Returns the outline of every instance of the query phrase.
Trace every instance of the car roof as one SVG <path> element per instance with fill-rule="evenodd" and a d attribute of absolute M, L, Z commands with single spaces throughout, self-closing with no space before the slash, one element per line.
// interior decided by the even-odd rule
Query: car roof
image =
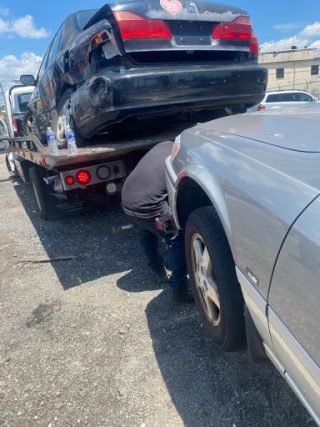
<path fill-rule="evenodd" d="M 309 94 L 309 93 L 303 90 L 298 90 L 294 89 L 292 90 L 282 90 L 270 92 L 266 92 L 266 96 L 275 94 L 279 94 L 294 93 L 305 93 Z"/>
<path fill-rule="evenodd" d="M 249 113 L 241 115 L 235 115 L 212 121 L 208 123 L 199 126 L 208 128 L 212 130 L 246 138 L 277 147 L 293 151 L 309 153 L 320 153 L 320 144 L 319 140 L 320 130 L 320 104 L 304 105 L 294 107 L 289 107 L 263 111 L 258 113 Z"/>

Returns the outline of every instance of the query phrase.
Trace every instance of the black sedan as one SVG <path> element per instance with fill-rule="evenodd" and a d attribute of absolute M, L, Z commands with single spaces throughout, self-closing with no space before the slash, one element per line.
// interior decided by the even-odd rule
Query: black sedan
<path fill-rule="evenodd" d="M 242 112 L 261 101 L 265 93 L 267 80 L 267 70 L 258 65 L 258 42 L 247 13 L 242 10 L 209 1 L 165 0 L 113 0 L 106 3 L 102 8 L 77 12 L 67 17 L 56 34 L 45 55 L 36 79 L 31 76 L 21 76 L 23 84 L 35 84 L 35 90 L 29 106 L 34 127 L 42 138 L 47 126 L 52 126 L 60 142 L 64 140 L 66 124 L 71 123 L 79 142 L 100 132 L 132 132 L 136 130 L 168 127 L 183 123 L 185 127 L 194 123 L 207 121 L 224 114 L 227 108 L 228 113 Z"/>

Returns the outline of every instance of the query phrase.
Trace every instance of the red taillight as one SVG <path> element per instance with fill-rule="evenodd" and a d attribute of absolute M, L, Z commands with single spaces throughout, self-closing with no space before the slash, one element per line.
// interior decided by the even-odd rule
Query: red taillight
<path fill-rule="evenodd" d="M 73 185 L 75 182 L 75 178 L 72 176 L 67 176 L 65 180 L 66 184 L 69 185 Z"/>
<path fill-rule="evenodd" d="M 251 39 L 250 44 L 250 53 L 255 54 L 259 54 L 259 45 L 257 37 L 254 31 L 252 31 Z"/>
<path fill-rule="evenodd" d="M 18 131 L 17 122 L 15 118 L 12 119 L 12 124 L 14 133 L 18 133 Z"/>
<path fill-rule="evenodd" d="M 123 40 L 138 39 L 171 39 L 172 35 L 167 25 L 163 21 L 159 20 L 149 20 L 139 15 L 129 11 L 115 11 L 114 14 L 119 26 L 120 30 Z"/>
<path fill-rule="evenodd" d="M 266 109 L 266 107 L 262 104 L 260 104 L 257 109 L 257 111 L 262 111 Z"/>
<path fill-rule="evenodd" d="M 239 17 L 234 21 L 230 23 L 221 23 L 213 27 L 212 37 L 216 40 L 231 40 L 250 41 L 251 39 L 252 30 L 251 21 L 249 17 Z"/>
<path fill-rule="evenodd" d="M 76 180 L 77 180 L 79 184 L 83 185 L 87 185 L 90 181 L 91 180 L 91 176 L 89 172 L 85 170 L 80 170 L 76 175 Z"/>

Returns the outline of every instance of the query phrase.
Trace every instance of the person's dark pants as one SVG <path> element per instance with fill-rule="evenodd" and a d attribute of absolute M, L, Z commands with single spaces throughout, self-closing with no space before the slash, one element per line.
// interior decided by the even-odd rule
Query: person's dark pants
<path fill-rule="evenodd" d="M 143 248 L 150 267 L 153 271 L 163 268 L 164 264 L 162 259 L 159 255 L 158 250 L 158 244 L 160 235 L 155 222 L 155 218 L 145 219 L 137 217 L 130 217 L 132 224 L 139 230 L 140 236 L 140 242 Z M 185 242 L 184 233 L 180 232 L 174 239 L 171 235 L 166 235 L 165 239 L 169 249 L 169 266 L 172 272 L 169 282 L 173 286 L 177 285 L 182 286 L 186 284 L 187 269 L 185 253 Z"/>

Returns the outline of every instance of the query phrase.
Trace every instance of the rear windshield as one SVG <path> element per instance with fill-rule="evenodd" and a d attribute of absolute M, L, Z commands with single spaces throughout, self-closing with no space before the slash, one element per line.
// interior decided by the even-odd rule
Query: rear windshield
<path fill-rule="evenodd" d="M 18 94 L 14 95 L 14 105 L 13 114 L 25 113 L 27 110 L 29 101 L 30 101 L 32 93 L 26 93 L 22 94 Z"/>
<path fill-rule="evenodd" d="M 76 16 L 77 25 L 80 30 L 82 31 L 83 29 L 89 21 L 95 14 L 98 10 L 99 9 L 89 9 L 91 10 L 86 10 L 78 12 Z"/>

